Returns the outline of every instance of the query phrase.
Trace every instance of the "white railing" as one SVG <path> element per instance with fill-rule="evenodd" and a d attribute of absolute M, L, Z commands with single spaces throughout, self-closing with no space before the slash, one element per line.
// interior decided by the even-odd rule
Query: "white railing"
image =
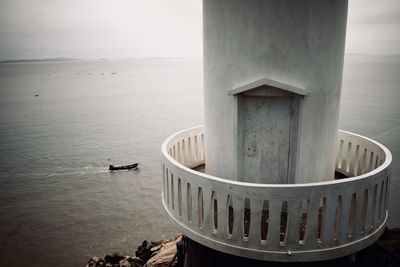
<path fill-rule="evenodd" d="M 311 261 L 335 258 L 353 253 L 373 243 L 382 233 L 388 216 L 387 205 L 390 180 L 390 172 L 391 154 L 384 146 L 368 138 L 339 130 L 339 151 L 336 163 L 336 170 L 351 178 L 323 182 L 300 184 L 262 184 L 239 182 L 215 177 L 191 169 L 205 163 L 204 152 L 204 136 L 203 127 L 197 127 L 179 132 L 168 138 L 162 145 L 163 165 L 163 187 L 162 202 L 169 215 L 180 227 L 183 233 L 199 243 L 224 252 L 250 258 L 278 261 Z"/>

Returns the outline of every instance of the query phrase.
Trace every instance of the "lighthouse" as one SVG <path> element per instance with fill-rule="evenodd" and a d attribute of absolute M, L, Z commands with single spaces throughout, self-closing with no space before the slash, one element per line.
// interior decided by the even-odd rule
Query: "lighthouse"
<path fill-rule="evenodd" d="M 345 41 L 347 10 L 347 1 L 203 1 L 204 31 L 204 72 L 205 118 L 207 173 L 224 178 L 234 178 L 239 181 L 269 183 L 298 183 L 333 180 L 334 176 L 334 166 Z"/>
<path fill-rule="evenodd" d="M 205 125 L 181 131 L 168 138 L 162 145 L 163 165 L 163 187 L 162 202 L 170 218 L 189 238 L 210 248 L 230 254 L 260 260 L 283 261 L 310 261 L 331 259 L 353 253 L 373 243 L 382 233 L 388 216 L 387 205 L 390 180 L 391 154 L 384 146 L 363 136 L 338 130 L 338 124 L 347 16 L 347 0 L 326 1 L 308 0 L 295 1 L 285 0 L 223 0 L 219 1 L 203 0 L 204 83 Z"/>

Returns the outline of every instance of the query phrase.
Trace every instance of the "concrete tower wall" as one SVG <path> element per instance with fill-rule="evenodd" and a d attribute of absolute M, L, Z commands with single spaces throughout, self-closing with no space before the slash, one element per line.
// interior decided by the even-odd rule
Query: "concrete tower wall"
<path fill-rule="evenodd" d="M 298 138 L 295 160 L 292 165 L 294 174 L 292 181 L 297 183 L 328 180 L 333 179 L 334 171 L 334 160 L 341 88 L 347 13 L 347 0 L 216 0 L 203 0 L 204 34 L 204 74 L 206 169 L 207 173 L 224 178 L 245 181 L 253 181 L 237 173 L 237 129 L 237 98 L 227 92 L 241 85 L 255 81 L 263 77 L 308 90 L 308 96 L 301 96 L 299 115 Z"/>

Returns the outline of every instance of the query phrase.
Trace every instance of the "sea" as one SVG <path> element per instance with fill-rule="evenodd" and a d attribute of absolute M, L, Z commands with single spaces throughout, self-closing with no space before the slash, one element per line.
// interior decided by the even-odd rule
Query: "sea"
<path fill-rule="evenodd" d="M 151 58 L 144 59 L 104 60 L 0 64 L 0 266 L 84 266 L 91 257 L 117 252 L 127 255 L 134 255 L 136 248 L 145 240 L 158 240 L 173 237 L 178 231 L 168 219 L 161 204 L 161 162 L 160 147 L 164 139 L 179 130 L 203 124 L 203 92 L 202 63 L 201 59 L 185 58 Z M 400 209 L 395 208 L 400 200 L 400 56 L 345 55 L 340 122 L 340 128 L 370 137 L 387 146 L 393 154 L 389 209 L 390 215 L 388 225 L 392 227 L 400 227 Z M 140 166 L 138 170 L 110 172 L 107 167 L 110 163 L 121 164 L 139 162 Z"/>

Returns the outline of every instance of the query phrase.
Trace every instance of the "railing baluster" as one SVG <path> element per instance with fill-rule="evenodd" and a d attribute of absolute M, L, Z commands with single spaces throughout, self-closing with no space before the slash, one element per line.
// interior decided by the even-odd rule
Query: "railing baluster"
<path fill-rule="evenodd" d="M 228 210 L 227 212 L 228 207 L 227 202 L 228 198 L 228 194 L 222 190 L 218 191 L 216 191 L 216 197 L 218 204 L 217 209 L 218 207 L 218 223 L 217 236 L 219 240 L 226 240 L 228 235 L 228 227 L 227 216 Z"/>
<path fill-rule="evenodd" d="M 270 250 L 280 250 L 280 231 L 281 215 L 282 201 L 277 200 L 273 199 L 269 199 L 269 224 L 267 238 L 267 248 Z"/>
<path fill-rule="evenodd" d="M 205 151 L 204 148 L 205 143 L 204 142 L 204 136 L 205 135 L 201 134 L 199 136 L 199 145 L 200 143 L 199 150 L 199 162 L 204 162 L 204 155 Z"/>
<path fill-rule="evenodd" d="M 378 222 L 379 224 L 383 222 L 383 218 L 385 213 L 384 208 L 384 185 L 385 181 L 383 178 L 380 184 L 379 182 L 379 196 L 378 213 Z"/>
<path fill-rule="evenodd" d="M 211 235 L 213 231 L 213 214 L 211 200 L 212 195 L 212 190 L 209 188 L 203 188 L 202 192 L 203 194 L 203 206 L 204 212 L 203 210 L 204 216 L 203 214 L 204 218 L 203 228 L 205 233 L 207 233 L 207 235 Z"/>
<path fill-rule="evenodd" d="M 375 152 L 371 151 L 369 160 L 368 171 L 374 170 L 373 169 L 374 154 L 374 153 Z"/>
<path fill-rule="evenodd" d="M 172 172 L 170 178 L 171 186 L 170 184 L 171 192 L 171 207 L 173 211 L 175 208 L 176 198 L 174 182 L 174 175 Z"/>
<path fill-rule="evenodd" d="M 178 214 L 181 220 L 182 220 L 182 182 L 181 178 L 178 177 L 178 186 L 177 184 L 178 190 L 177 189 L 178 195 L 177 193 L 178 197 L 178 201 L 177 199 L 178 205 Z"/>
<path fill-rule="evenodd" d="M 353 171 L 355 177 L 356 176 L 359 174 L 360 156 L 360 145 L 358 145 L 356 146 L 355 155 L 353 160 L 354 172 Z"/>
<path fill-rule="evenodd" d="M 344 140 L 342 139 L 340 139 L 339 144 L 339 150 L 336 162 L 336 168 L 338 169 L 342 169 L 343 157 L 343 152 Z"/>
<path fill-rule="evenodd" d="M 201 207 L 203 203 L 201 198 L 201 201 L 199 195 L 200 188 L 196 186 L 192 186 L 192 221 L 193 229 L 196 229 L 196 232 L 199 232 L 202 226 L 202 211 Z"/>
<path fill-rule="evenodd" d="M 251 245 L 251 247 L 255 247 L 258 248 L 261 244 L 261 229 L 260 225 L 262 210 L 263 204 L 263 200 L 257 199 L 251 199 L 251 206 L 250 204 L 251 209 L 250 228 L 249 238 L 249 242 Z"/>
<path fill-rule="evenodd" d="M 186 143 L 185 139 L 182 139 L 181 144 L 181 154 L 180 152 L 181 158 L 181 163 L 185 166 L 187 166 L 188 159 L 186 155 Z"/>
<path fill-rule="evenodd" d="M 187 183 L 186 186 L 186 207 L 185 212 L 186 210 L 186 215 L 185 217 L 187 221 L 187 224 L 192 224 L 193 218 L 193 205 L 192 188 L 190 183 Z"/>
<path fill-rule="evenodd" d="M 196 162 L 196 166 L 198 164 L 200 160 L 199 159 L 199 144 L 198 137 L 196 134 L 194 137 L 194 157 Z"/>
<path fill-rule="evenodd" d="M 347 246 L 351 249 L 352 243 L 364 238 L 376 237 L 376 229 L 381 228 L 385 220 L 390 188 L 390 171 L 387 161 L 392 159 L 380 146 L 360 137 L 346 133 L 339 133 L 340 146 L 336 162 L 336 170 L 349 175 L 366 175 L 365 185 L 361 179 L 344 179 L 329 183 L 313 184 L 311 189 L 307 184 L 299 185 L 296 194 L 292 194 L 294 188 L 287 189 L 287 186 L 250 185 L 218 179 L 186 171 L 174 162 L 170 161 L 171 157 L 187 167 L 192 168 L 204 163 L 204 133 L 196 129 L 185 135 L 184 132 L 173 138 L 163 149 L 162 180 L 162 196 L 164 204 L 170 215 L 199 237 L 219 241 L 219 246 L 228 245 L 227 249 L 234 247 L 236 251 L 242 249 L 250 255 L 255 251 L 280 252 L 278 259 L 285 259 L 284 250 L 289 256 L 291 251 L 296 252 L 292 255 L 293 259 L 304 251 L 318 256 L 320 251 L 334 251 L 335 247 Z M 381 166 L 381 173 L 374 172 L 374 177 L 368 176 L 367 172 Z M 337 194 L 341 194 L 338 217 L 336 213 L 338 198 Z"/>
<path fill-rule="evenodd" d="M 324 197 L 326 198 L 324 215 L 322 229 L 321 238 L 322 244 L 326 247 L 330 245 L 333 241 L 334 237 L 334 227 L 336 211 L 337 196 L 335 194 L 331 194 Z"/>
<path fill-rule="evenodd" d="M 363 200 L 361 214 L 361 218 L 360 222 L 361 226 L 361 235 L 363 236 L 367 234 L 368 232 L 367 217 L 368 210 L 369 196 L 369 190 L 368 188 L 364 190 L 363 195 Z"/>
<path fill-rule="evenodd" d="M 169 187 L 170 189 L 169 180 L 170 180 L 169 177 L 169 170 L 167 167 L 166 172 L 166 196 L 167 204 L 171 203 L 170 202 L 170 196 Z"/>
<path fill-rule="evenodd" d="M 242 244 L 243 242 L 243 222 L 244 206 L 243 197 L 235 194 L 235 195 L 231 196 L 233 197 L 232 201 L 233 205 L 233 222 L 232 237 L 232 241 L 236 241 L 237 243 Z"/>
<path fill-rule="evenodd" d="M 343 193 L 341 196 L 341 209 L 340 220 L 339 233 L 338 237 L 339 243 L 346 243 L 348 239 L 349 229 L 350 210 L 351 204 L 351 195 L 348 194 L 350 193 Z"/>
<path fill-rule="evenodd" d="M 286 245 L 287 249 L 292 250 L 297 250 L 299 246 L 300 237 L 301 217 L 301 207 L 302 205 L 301 200 L 290 200 L 292 201 L 288 201 L 288 229 L 287 234 Z"/>
<path fill-rule="evenodd" d="M 386 179 L 386 187 L 385 202 L 384 210 L 387 210 L 388 208 L 389 190 L 390 192 L 390 174 L 388 174 L 385 179 Z"/>
<path fill-rule="evenodd" d="M 185 178 L 181 178 L 181 209 L 182 215 L 181 213 L 182 219 L 182 220 L 186 225 L 188 222 L 188 217 L 187 210 L 188 212 L 187 202 L 188 204 L 187 195 L 187 185 L 186 180 Z"/>
<path fill-rule="evenodd" d="M 310 249 L 308 248 L 313 248 L 317 247 L 318 241 L 318 218 L 320 203 L 320 198 L 316 197 L 314 197 L 310 199 L 308 212 L 307 217 L 307 222 L 305 236 L 305 242 L 304 247 Z"/>
<path fill-rule="evenodd" d="M 353 240 L 358 240 L 361 234 L 361 225 L 362 227 L 361 220 L 361 215 L 363 206 L 364 198 L 364 190 L 361 191 L 361 190 L 356 193 L 356 200 L 355 211 L 354 215 L 355 215 L 354 221 L 353 236 Z"/>
<path fill-rule="evenodd" d="M 165 201 L 166 197 L 166 179 L 165 166 L 163 163 L 162 168 L 162 172 L 163 178 L 162 176 L 163 182 L 163 188 L 162 197 Z"/>
<path fill-rule="evenodd" d="M 352 147 L 352 142 L 348 142 L 347 147 L 346 159 L 345 170 L 348 175 L 350 172 L 351 159 Z"/>
<path fill-rule="evenodd" d="M 369 186 L 368 189 L 368 199 L 366 211 L 365 220 L 365 233 L 366 235 L 370 233 L 373 230 L 374 226 L 374 214 L 373 210 L 375 209 L 374 204 L 374 186 Z"/>
<path fill-rule="evenodd" d="M 187 154 L 184 156 L 187 157 L 188 166 L 186 166 L 190 168 L 195 167 L 195 163 L 193 161 L 192 143 L 192 137 L 190 136 L 188 137 L 187 148 Z"/>
<path fill-rule="evenodd" d="M 364 148 L 363 156 L 362 159 L 362 163 L 360 169 L 360 174 L 363 174 L 367 172 L 368 171 L 367 168 L 367 155 L 368 151 L 367 148 Z"/>

